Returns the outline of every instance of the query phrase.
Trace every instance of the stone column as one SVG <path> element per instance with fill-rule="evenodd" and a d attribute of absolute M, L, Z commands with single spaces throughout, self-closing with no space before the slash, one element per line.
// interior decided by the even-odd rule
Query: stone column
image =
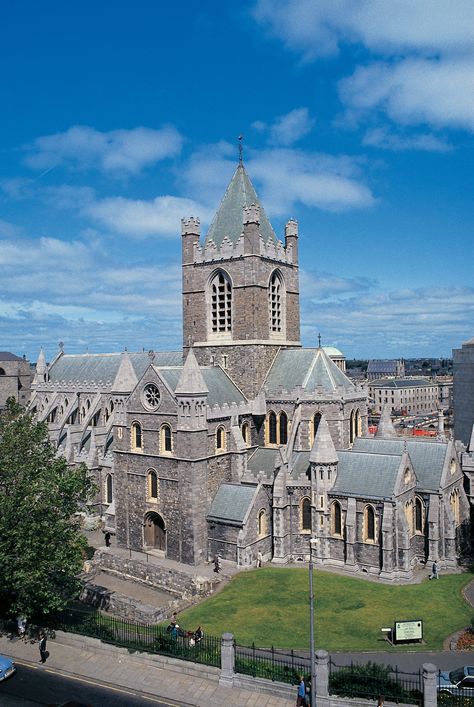
<path fill-rule="evenodd" d="M 234 637 L 232 633 L 223 633 L 221 640 L 221 671 L 219 679 L 219 685 L 226 687 L 233 687 L 234 678 L 235 660 Z"/>
<path fill-rule="evenodd" d="M 423 675 L 423 707 L 437 707 L 437 677 L 438 669 L 434 664 L 426 663 L 422 665 Z"/>
<path fill-rule="evenodd" d="M 315 654 L 315 665 L 316 687 L 316 694 L 319 706 L 322 703 L 320 698 L 328 698 L 329 694 L 329 656 L 327 651 L 323 650 L 318 650 Z"/>

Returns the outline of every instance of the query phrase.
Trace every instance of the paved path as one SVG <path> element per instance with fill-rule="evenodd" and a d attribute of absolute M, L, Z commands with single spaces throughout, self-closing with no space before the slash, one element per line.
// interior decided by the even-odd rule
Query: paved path
<path fill-rule="evenodd" d="M 48 640 L 49 659 L 44 666 L 38 663 L 39 653 L 37 644 L 26 643 L 16 638 L 12 639 L 6 636 L 0 636 L 0 653 L 16 660 L 18 671 L 23 663 L 41 670 L 52 670 L 59 673 L 87 680 L 92 680 L 118 687 L 133 689 L 161 699 L 173 706 L 200 707 L 220 707 L 224 704 L 234 707 L 294 707 L 295 696 L 290 699 L 260 692 L 238 688 L 228 688 L 219 686 L 217 676 L 206 677 L 207 666 L 202 666 L 202 676 L 188 675 L 183 672 L 186 664 L 178 661 L 177 667 L 168 669 L 154 665 L 152 657 L 146 654 L 131 654 L 125 649 L 103 644 L 95 640 L 67 636 L 64 640 L 59 633 L 55 641 Z M 70 639 L 76 645 L 68 645 Z M 107 707 L 101 705 L 94 707 Z"/>

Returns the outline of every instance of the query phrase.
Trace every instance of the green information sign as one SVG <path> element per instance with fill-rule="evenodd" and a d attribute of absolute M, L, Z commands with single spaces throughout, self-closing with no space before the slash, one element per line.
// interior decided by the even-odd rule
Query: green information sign
<path fill-rule="evenodd" d="M 423 624 L 422 620 L 412 620 L 408 621 L 395 621 L 394 637 L 394 641 L 397 642 L 405 641 L 410 642 L 421 641 L 423 638 Z"/>

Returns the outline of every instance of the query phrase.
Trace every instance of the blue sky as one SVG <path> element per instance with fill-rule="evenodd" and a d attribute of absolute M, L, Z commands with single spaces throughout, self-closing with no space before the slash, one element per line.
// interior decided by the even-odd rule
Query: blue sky
<path fill-rule="evenodd" d="M 0 5 L 0 91 L 2 110 L 0 181 L 0 348 L 35 359 L 41 346 L 49 359 L 63 340 L 66 352 L 177 349 L 181 347 L 180 217 L 199 215 L 205 232 L 237 163 L 237 135 L 244 134 L 244 163 L 279 237 L 288 218 L 296 218 L 300 225 L 302 343 L 312 347 L 321 331 L 323 344 L 340 347 L 348 358 L 446 356 L 474 335 L 473 223 L 474 39 L 474 3 L 470 0 L 276 0 L 180 2 L 122 1 L 5 0 Z"/>

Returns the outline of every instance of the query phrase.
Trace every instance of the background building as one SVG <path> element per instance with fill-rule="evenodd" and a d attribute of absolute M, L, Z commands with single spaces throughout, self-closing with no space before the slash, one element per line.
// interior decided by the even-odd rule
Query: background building
<path fill-rule="evenodd" d="M 18 402 L 24 406 L 28 403 L 30 396 L 30 387 L 33 374 L 29 361 L 24 357 L 19 357 L 12 353 L 8 352 L 0 352 L 0 409 L 4 408 L 7 398 L 12 397 Z"/>
<path fill-rule="evenodd" d="M 474 337 L 462 345 L 460 349 L 453 350 L 453 396 L 454 418 L 454 429 L 455 439 L 460 441 L 466 446 L 469 444 L 474 423 Z"/>

